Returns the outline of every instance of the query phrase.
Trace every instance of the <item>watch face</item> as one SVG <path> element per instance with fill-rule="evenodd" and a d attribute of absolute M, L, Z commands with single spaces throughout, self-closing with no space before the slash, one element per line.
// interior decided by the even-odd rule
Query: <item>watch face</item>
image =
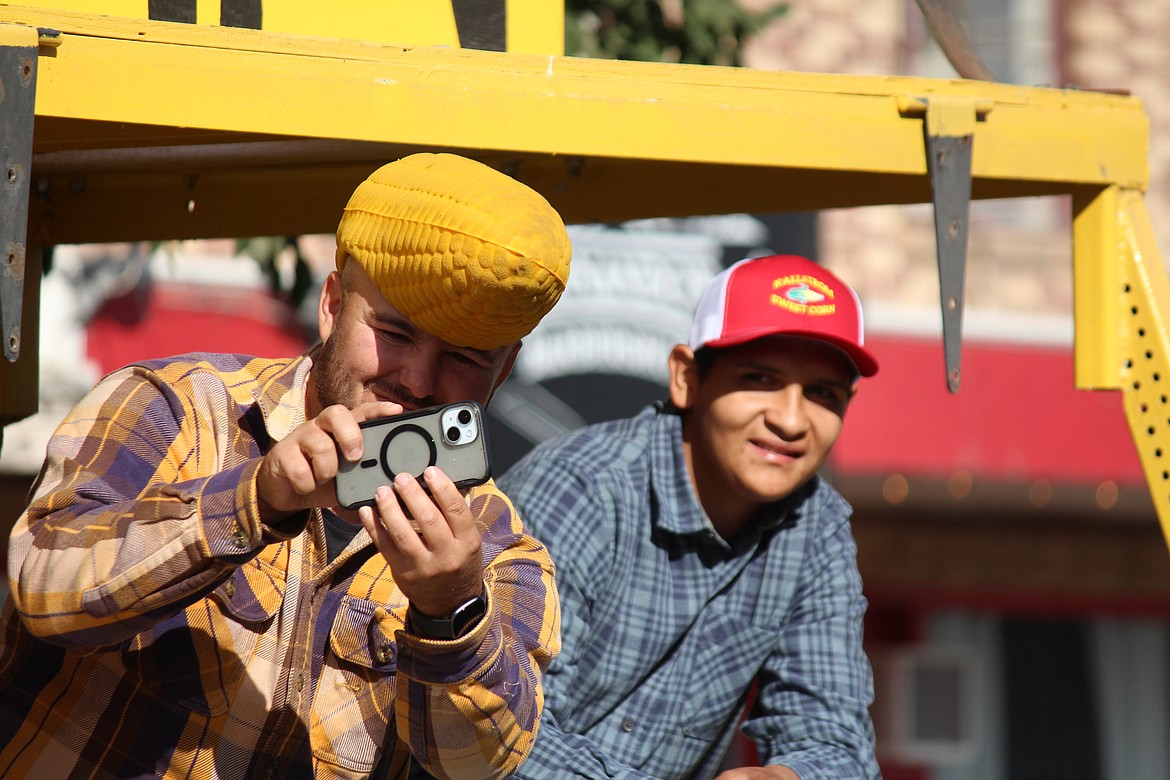
<path fill-rule="evenodd" d="M 457 607 L 451 616 L 453 638 L 461 637 L 470 631 L 480 620 L 486 612 L 486 600 L 485 593 L 482 593 L 471 600 Z"/>

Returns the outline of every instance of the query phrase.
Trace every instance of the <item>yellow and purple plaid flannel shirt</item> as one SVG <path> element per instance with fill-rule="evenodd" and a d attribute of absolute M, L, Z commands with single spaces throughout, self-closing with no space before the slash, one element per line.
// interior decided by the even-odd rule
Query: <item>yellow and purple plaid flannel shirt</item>
<path fill-rule="evenodd" d="M 492 777 L 514 770 L 532 746 L 543 702 L 540 675 L 559 648 L 558 605 L 551 561 L 544 547 L 525 533 L 509 500 L 490 483 L 469 492 L 468 499 L 482 530 L 489 612 L 475 632 L 454 642 L 430 641 L 404 632 L 407 602 L 364 530 L 330 563 L 319 512 L 279 527 L 262 524 L 257 510 L 256 475 L 262 454 L 304 420 L 305 380 L 312 361 L 201 354 L 128 366 L 101 381 L 54 434 L 32 501 L 12 533 L 9 561 L 11 595 L 5 606 L 0 674 L 0 778 L 349 778 L 406 776 L 410 756 L 437 777 Z"/>

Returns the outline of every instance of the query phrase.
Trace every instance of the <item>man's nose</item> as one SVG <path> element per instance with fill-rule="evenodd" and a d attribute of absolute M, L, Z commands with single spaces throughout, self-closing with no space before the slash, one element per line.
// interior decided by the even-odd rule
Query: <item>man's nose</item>
<path fill-rule="evenodd" d="M 431 348 L 427 345 L 414 350 L 410 358 L 400 370 L 398 379 L 400 384 L 416 398 L 424 398 L 432 395 L 437 385 L 437 377 L 440 357 L 438 351 Z"/>
<path fill-rule="evenodd" d="M 785 440 L 797 440 L 808 431 L 811 423 L 807 411 L 803 387 L 796 383 L 790 383 L 774 393 L 764 419 Z"/>

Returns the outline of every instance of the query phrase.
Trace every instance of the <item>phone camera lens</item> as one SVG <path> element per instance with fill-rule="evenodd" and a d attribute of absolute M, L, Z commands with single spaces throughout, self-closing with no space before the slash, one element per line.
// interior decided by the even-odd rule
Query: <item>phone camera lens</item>
<path fill-rule="evenodd" d="M 457 427 L 453 426 L 447 429 L 447 436 L 449 441 L 454 442 L 458 442 L 461 436 L 461 430 Z"/>
<path fill-rule="evenodd" d="M 465 425 L 471 422 L 472 416 L 471 412 L 466 409 L 461 409 L 458 414 L 458 420 L 460 423 Z"/>

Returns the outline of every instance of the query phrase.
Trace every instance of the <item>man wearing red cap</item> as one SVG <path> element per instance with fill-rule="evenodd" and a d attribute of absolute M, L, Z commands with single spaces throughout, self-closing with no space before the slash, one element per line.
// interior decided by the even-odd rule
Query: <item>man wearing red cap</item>
<path fill-rule="evenodd" d="M 708 778 L 716 775 L 754 682 L 756 695 L 743 730 L 756 744 L 762 767 L 727 770 L 719 780 L 758 778 L 870 778 L 878 776 L 871 721 L 872 675 L 861 644 L 864 604 L 846 502 L 817 475 L 839 435 L 860 376 L 873 376 L 878 365 L 864 345 L 861 308 L 854 291 L 826 269 L 802 257 L 776 256 L 740 261 L 710 282 L 698 304 L 688 345 L 677 345 L 669 355 L 669 404 L 653 406 L 634 418 L 592 426 L 539 446 L 499 481 L 532 531 L 553 554 L 562 606 L 562 653 L 545 675 L 546 709 L 534 750 L 517 775 L 524 778 Z"/>

